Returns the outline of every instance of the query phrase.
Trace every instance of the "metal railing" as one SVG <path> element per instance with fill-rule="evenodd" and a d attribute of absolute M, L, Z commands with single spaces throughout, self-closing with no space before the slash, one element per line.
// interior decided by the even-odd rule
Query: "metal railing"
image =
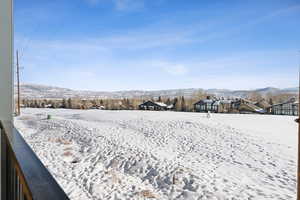
<path fill-rule="evenodd" d="M 1 146 L 1 160 L 0 164 L 1 168 L 1 200 L 69 200 L 68 196 L 65 193 L 29 146 L 20 134 L 14 127 L 12 123 L 0 122 Z"/>

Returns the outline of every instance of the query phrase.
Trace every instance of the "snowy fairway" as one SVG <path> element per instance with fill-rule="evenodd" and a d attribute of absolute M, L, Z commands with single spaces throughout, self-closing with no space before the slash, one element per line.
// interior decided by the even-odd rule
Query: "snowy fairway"
<path fill-rule="evenodd" d="M 22 116 L 16 118 L 15 124 L 27 141 L 64 189 L 72 200 L 100 200 L 146 199 L 150 198 L 161 199 L 185 199 L 189 200 L 220 199 L 251 199 L 255 200 L 266 199 L 280 199 L 284 200 L 296 198 L 296 155 L 297 125 L 294 121 L 295 117 L 286 116 L 213 114 L 209 120 L 205 114 L 172 112 L 79 110 L 49 109 L 24 109 Z M 47 114 L 52 114 L 52 119 L 46 120 Z"/>

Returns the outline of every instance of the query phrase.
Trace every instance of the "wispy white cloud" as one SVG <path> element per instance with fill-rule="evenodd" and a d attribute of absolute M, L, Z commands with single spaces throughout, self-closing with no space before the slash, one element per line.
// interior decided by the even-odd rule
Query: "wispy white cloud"
<path fill-rule="evenodd" d="M 56 85 L 78 89 L 103 90 L 144 89 L 188 88 L 192 87 L 215 88 L 245 89 L 268 86 L 285 87 L 293 87 L 297 82 L 297 50 L 281 51 L 270 51 L 244 52 L 220 55 L 205 59 L 201 58 L 187 58 L 184 60 L 161 56 L 141 56 L 137 55 L 135 59 L 120 58 L 111 51 L 99 45 L 85 42 L 66 42 L 32 41 L 30 47 L 25 53 L 21 60 L 21 65 L 25 67 L 21 74 L 26 77 L 25 82 L 32 82 Z M 83 82 L 79 80 L 88 80 Z"/>
<path fill-rule="evenodd" d="M 291 6 L 277 10 L 271 12 L 266 14 L 266 15 L 249 22 L 249 24 L 255 25 L 256 24 L 261 23 L 263 22 L 274 18 L 277 17 L 300 11 L 300 4 L 296 4 L 296 5 Z"/>
<path fill-rule="evenodd" d="M 180 45 L 208 43 L 210 41 L 223 38 L 229 38 L 233 35 L 241 32 L 248 28 L 286 14 L 300 10 L 300 6 L 295 6 L 271 12 L 263 16 L 250 19 L 243 24 L 236 24 L 236 26 L 227 26 L 222 29 L 217 25 L 223 23 L 222 19 L 214 24 L 200 24 L 195 23 L 187 25 L 179 25 L 175 23 L 168 26 L 160 23 L 138 29 L 127 30 L 118 34 L 91 38 L 83 37 L 77 40 L 30 40 L 29 48 L 25 52 L 22 62 L 25 67 L 24 71 L 27 75 L 27 80 L 36 81 L 42 83 L 47 79 L 46 84 L 53 82 L 54 85 L 58 81 L 68 87 L 83 89 L 99 89 L 103 88 L 117 90 L 123 89 L 128 82 L 128 89 L 141 89 L 139 84 L 131 83 L 132 76 L 137 77 L 143 77 L 143 69 L 154 68 L 152 77 L 158 74 L 162 76 L 157 86 L 153 86 L 153 80 L 148 81 L 149 87 L 179 88 L 188 87 L 246 88 L 266 86 L 277 86 L 281 84 L 285 87 L 292 86 L 297 77 L 292 79 L 290 74 L 296 74 L 292 68 L 295 63 L 291 62 L 294 55 L 290 52 L 271 52 L 263 51 L 254 53 L 244 52 L 237 54 L 229 55 L 225 52 L 223 56 L 216 56 L 206 60 L 186 55 L 186 60 L 181 60 L 174 55 L 165 55 L 161 53 L 164 49 L 181 48 Z M 143 8 L 145 2 L 136 0 L 85 0 L 92 4 L 98 4 L 102 2 L 112 2 L 116 10 L 126 10 Z M 16 45 L 22 48 L 22 38 L 16 35 Z M 125 71 L 133 71 L 141 67 L 140 72 L 133 75 Z M 84 86 L 77 80 L 87 80 Z M 54 76 L 43 77 L 44 73 Z M 134 58 L 128 58 L 133 51 Z M 270 71 L 264 74 L 266 66 Z M 107 80 L 109 76 L 114 77 L 113 80 Z M 279 71 L 286 71 L 285 75 Z M 66 72 L 71 72 L 65 77 Z M 160 55 L 152 52 L 160 52 Z M 174 75 L 178 81 L 174 81 Z M 120 80 L 120 83 L 113 83 Z M 146 50 L 140 54 L 141 50 Z"/>
<path fill-rule="evenodd" d="M 65 40 L 63 41 L 44 41 L 49 45 L 53 45 L 60 48 L 66 46 L 72 46 L 75 48 L 79 48 L 84 47 L 84 49 L 97 50 L 101 49 L 104 51 L 111 51 L 117 49 L 135 50 L 165 47 L 175 47 L 179 45 L 198 44 L 206 43 L 210 41 L 225 38 L 229 38 L 242 32 L 243 30 L 255 25 L 266 22 L 274 18 L 290 13 L 300 11 L 300 5 L 297 5 L 273 11 L 265 15 L 250 19 L 242 24 L 237 24 L 233 26 L 227 26 L 223 29 L 219 28 L 223 22 L 223 18 L 218 21 L 202 23 L 200 25 L 194 22 L 192 24 L 178 25 L 172 23 L 168 24 L 163 23 L 159 23 L 152 25 L 148 25 L 142 28 L 126 30 L 126 32 L 121 32 L 118 34 L 100 37 L 81 38 L 75 42 Z M 118 10 L 127 10 L 144 7 L 144 0 L 84 0 L 92 4 L 96 4 L 108 2 L 113 3 Z"/>
<path fill-rule="evenodd" d="M 264 15 L 251 18 L 247 21 L 246 19 L 243 24 L 237 24 L 234 26 L 229 26 L 228 28 L 221 30 L 217 28 L 217 26 L 212 30 L 209 32 L 205 32 L 200 39 L 196 39 L 192 42 L 204 43 L 215 39 L 230 37 L 233 35 L 238 34 L 245 30 L 246 29 L 260 24 L 265 23 L 277 17 L 279 17 L 290 14 L 295 12 L 299 12 L 300 10 L 300 6 L 298 3 L 297 5 L 291 6 L 284 8 L 272 11 L 269 12 Z"/>
<path fill-rule="evenodd" d="M 283 16 L 284 15 L 295 12 L 300 11 L 300 5 L 296 5 L 265 13 L 267 14 L 254 18 L 250 18 L 241 24 L 232 25 L 222 29 L 218 28 L 224 23 L 224 19 L 212 22 L 208 21 L 200 24 L 200 25 L 195 22 L 191 24 L 180 25 L 159 23 L 141 28 L 142 29 L 134 29 L 128 30 L 117 35 L 112 35 L 105 37 L 101 37 L 89 39 L 90 43 L 110 49 L 144 49 L 190 44 L 202 44 L 213 40 L 232 37 L 232 35 L 240 34 L 245 30 L 261 23 L 266 23 L 274 18 Z M 117 10 L 129 10 L 144 7 L 144 0 L 106 0 L 107 1 L 114 3 Z M 104 2 L 105 0 L 86 0 L 96 3 Z"/>

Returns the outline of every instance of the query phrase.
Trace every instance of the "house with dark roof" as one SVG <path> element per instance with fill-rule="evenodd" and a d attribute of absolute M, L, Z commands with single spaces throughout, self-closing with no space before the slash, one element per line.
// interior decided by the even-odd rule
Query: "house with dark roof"
<path fill-rule="evenodd" d="M 229 112 L 231 108 L 231 102 L 230 100 L 226 100 L 222 99 L 223 100 L 216 99 L 209 96 L 205 99 L 203 99 L 199 101 L 194 104 L 194 110 L 197 112 L 210 112 L 214 113 Z"/>
<path fill-rule="evenodd" d="M 168 105 L 164 104 L 166 103 L 160 102 L 153 102 L 149 100 L 150 101 L 147 101 L 139 105 L 139 109 L 142 110 L 166 110 L 168 109 Z"/>
<path fill-rule="evenodd" d="M 261 100 L 254 104 L 255 105 L 259 107 L 265 109 L 263 110 L 267 110 L 271 105 L 264 99 Z"/>
<path fill-rule="evenodd" d="M 222 99 L 217 101 L 218 107 L 218 111 L 221 113 L 227 113 L 232 111 L 232 101 L 230 100 Z"/>
<path fill-rule="evenodd" d="M 282 103 L 273 105 L 268 108 L 268 113 L 276 115 L 292 115 L 297 116 L 299 111 L 299 102 L 295 99 L 297 98 L 292 98 L 287 101 Z"/>
<path fill-rule="evenodd" d="M 262 114 L 266 112 L 264 109 L 259 107 L 249 100 L 245 99 L 236 99 L 232 104 L 232 108 L 240 113 L 248 114 L 253 113 L 258 113 Z"/>

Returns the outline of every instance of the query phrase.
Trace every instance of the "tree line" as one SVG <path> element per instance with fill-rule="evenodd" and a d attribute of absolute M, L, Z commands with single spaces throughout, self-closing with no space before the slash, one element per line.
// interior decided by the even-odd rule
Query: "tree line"
<path fill-rule="evenodd" d="M 193 103 L 195 103 L 195 99 L 187 99 L 183 96 L 179 97 L 171 98 L 162 98 L 162 97 L 147 99 L 137 98 L 109 99 L 79 99 L 75 98 L 61 99 L 22 99 L 21 102 L 22 107 L 41 108 L 54 108 L 77 109 L 96 109 L 117 110 L 135 110 L 139 109 L 139 105 L 149 100 L 158 102 L 163 102 L 168 105 L 174 105 L 174 110 L 179 111 L 192 111 L 193 107 Z"/>
<path fill-rule="evenodd" d="M 178 111 L 183 111 L 190 112 L 194 111 L 194 103 L 211 95 L 203 92 L 199 92 L 188 98 L 181 96 L 172 98 L 162 97 L 160 96 L 156 98 L 155 97 L 149 98 L 134 98 L 112 99 L 85 99 L 75 98 L 53 99 L 22 99 L 21 103 L 23 107 L 40 108 L 54 108 L 77 109 L 93 109 L 120 110 L 139 110 L 139 105 L 149 100 L 156 102 L 162 102 L 168 105 L 173 105 L 173 110 Z M 281 103 L 296 95 L 288 94 L 267 94 L 263 96 L 258 93 L 253 92 L 249 94 L 246 98 L 254 102 L 257 102 L 263 99 L 267 100 L 271 104 Z"/>

